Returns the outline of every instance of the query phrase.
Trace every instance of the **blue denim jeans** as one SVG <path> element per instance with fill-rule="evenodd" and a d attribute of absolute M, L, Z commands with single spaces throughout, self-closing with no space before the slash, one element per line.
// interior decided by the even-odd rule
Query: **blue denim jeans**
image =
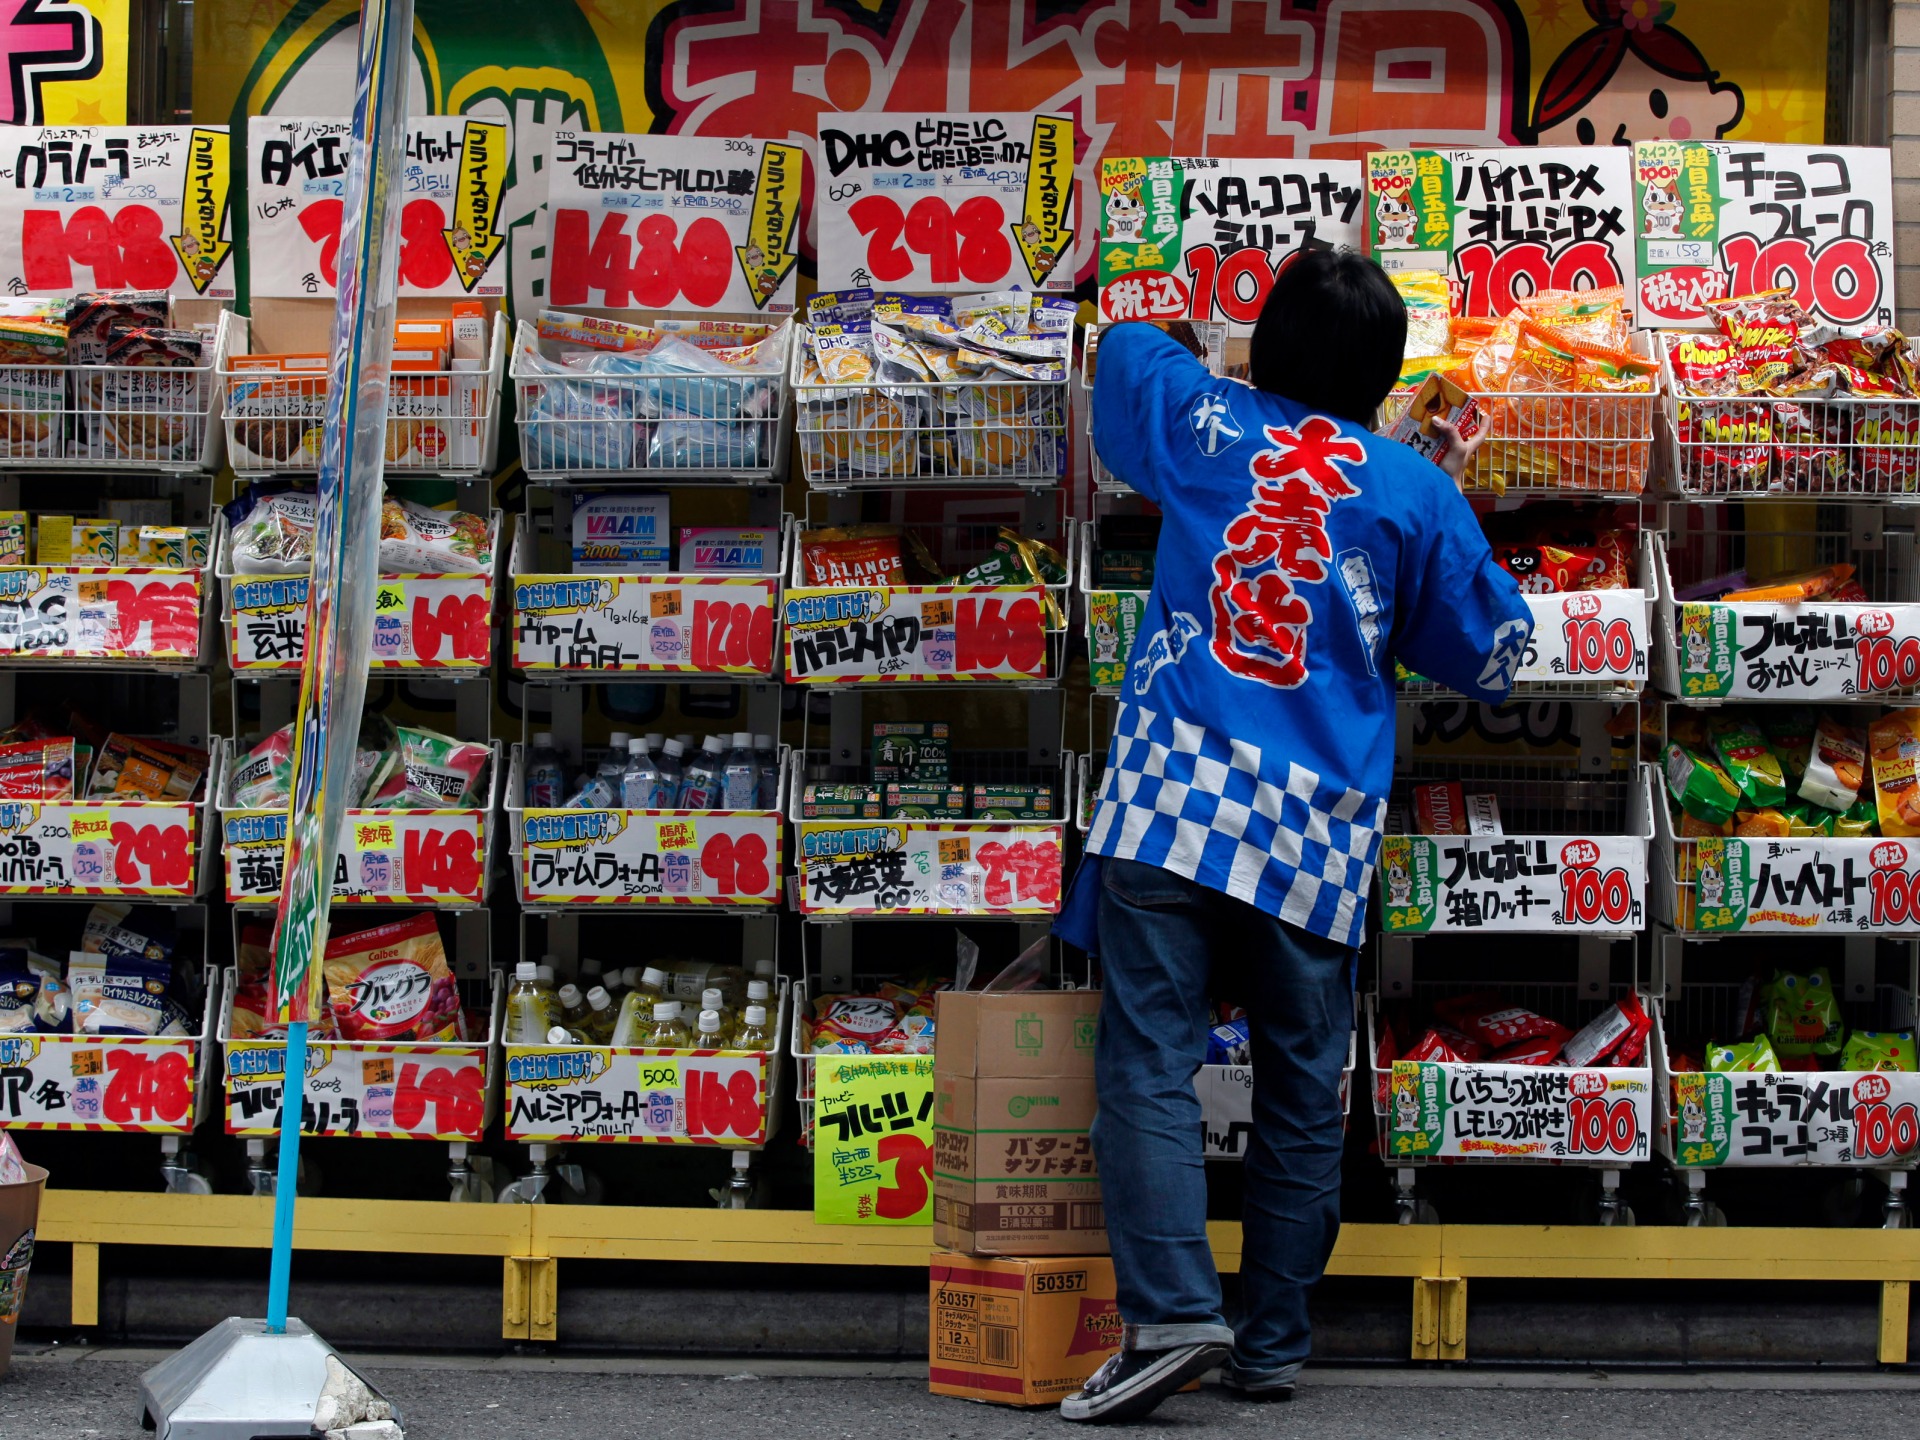
<path fill-rule="evenodd" d="M 1095 1054 L 1099 1107 L 1092 1133 L 1127 1345 L 1146 1350 L 1202 1341 L 1231 1341 L 1236 1376 L 1250 1384 L 1289 1384 L 1311 1349 L 1307 1294 L 1320 1278 L 1337 1236 L 1344 1125 L 1339 1089 L 1352 1027 L 1352 951 L 1159 867 L 1106 857 L 1098 911 L 1099 958 L 1104 980 Z M 1219 1281 L 1208 1241 L 1201 1113 L 1193 1079 L 1206 1054 L 1212 996 L 1231 969 L 1250 1020 L 1254 1131 L 1246 1153 L 1241 1284 L 1244 1314 L 1235 1330 L 1224 1325 Z"/>

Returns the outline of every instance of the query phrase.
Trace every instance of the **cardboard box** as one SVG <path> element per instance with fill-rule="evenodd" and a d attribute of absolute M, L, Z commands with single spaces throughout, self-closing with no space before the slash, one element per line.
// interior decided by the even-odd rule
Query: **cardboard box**
<path fill-rule="evenodd" d="M 1405 413 L 1388 432 L 1389 438 L 1410 446 L 1430 460 L 1437 455 L 1446 441 L 1434 427 L 1435 420 L 1447 420 L 1455 426 L 1463 441 L 1470 441 L 1483 427 L 1483 418 L 1474 398 L 1446 376 L 1436 373 L 1429 376 L 1415 393 Z"/>
<path fill-rule="evenodd" d="M 945 722 L 877 722 L 872 725 L 871 749 L 872 777 L 875 782 L 945 782 L 949 775 L 949 724 Z"/>
<path fill-rule="evenodd" d="M 858 819 L 877 820 L 881 818 L 881 795 L 878 788 L 861 784 L 810 783 L 805 787 L 802 797 L 802 819 Z"/>
<path fill-rule="evenodd" d="M 934 1240 L 941 1247 L 981 1255 L 1083 1255 L 1105 1253 L 1108 1248 L 1097 1171 L 1089 1133 L 1096 1109 L 1093 1060 L 1098 992 L 941 993 L 936 999 L 935 1148 Z"/>
<path fill-rule="evenodd" d="M 964 787 L 956 784 L 939 784 L 925 785 L 890 783 L 885 788 L 887 818 L 949 820 L 967 818 L 967 796 Z"/>
<path fill-rule="evenodd" d="M 669 524 L 669 497 L 662 493 L 636 492 L 600 492 L 577 497 L 572 519 L 573 570 L 577 573 L 666 573 L 671 569 L 673 554 Z"/>
<path fill-rule="evenodd" d="M 971 788 L 969 818 L 983 820 L 1014 821 L 1051 821 L 1054 817 L 1053 788 L 1047 784 L 978 783 Z"/>
<path fill-rule="evenodd" d="M 931 1393 L 1013 1405 L 1051 1405 L 1078 1389 L 1120 1343 L 1121 1329 L 1111 1262 L 1103 1256 L 989 1259 L 936 1251 L 930 1261 L 929 1389 Z"/>
<path fill-rule="evenodd" d="M 679 528 L 679 566 L 680 573 L 753 575 L 778 573 L 780 541 L 777 530 L 756 527 L 748 528 L 703 526 Z"/>

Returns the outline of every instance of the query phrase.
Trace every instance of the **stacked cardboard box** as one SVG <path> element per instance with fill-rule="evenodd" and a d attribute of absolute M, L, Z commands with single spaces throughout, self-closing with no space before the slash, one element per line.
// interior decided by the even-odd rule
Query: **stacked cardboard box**
<path fill-rule="evenodd" d="M 1090 1132 L 1096 1106 L 1092 1056 L 1099 997 L 1092 992 L 940 993 L 936 1016 L 934 1240 L 930 1282 L 930 1387 L 934 1393 L 1014 1404 L 1052 1404 L 1078 1388 L 1119 1342 L 1120 1326 Z"/>

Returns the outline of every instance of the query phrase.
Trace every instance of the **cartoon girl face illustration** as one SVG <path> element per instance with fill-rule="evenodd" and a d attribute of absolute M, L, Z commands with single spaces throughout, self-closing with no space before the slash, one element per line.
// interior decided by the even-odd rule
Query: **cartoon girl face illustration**
<path fill-rule="evenodd" d="M 1745 99 L 1738 85 L 1720 79 L 1691 40 L 1669 24 L 1677 8 L 1672 0 L 1581 0 L 1595 26 L 1574 40 L 1549 68 L 1536 97 L 1532 125 L 1535 143 L 1542 146 L 1624 144 L 1637 140 L 1705 140 L 1727 135 L 1740 121 Z"/>
<path fill-rule="evenodd" d="M 1115 191 L 1108 196 L 1106 208 L 1107 229 L 1103 238 L 1109 241 L 1136 242 L 1141 240 L 1144 221 L 1144 209 L 1140 201 L 1137 189 L 1129 187 Z"/>
<path fill-rule="evenodd" d="M 1644 238 L 1680 238 L 1681 206 L 1673 189 L 1650 180 L 1645 187 L 1642 206 L 1645 219 Z"/>
<path fill-rule="evenodd" d="M 1382 196 L 1376 208 L 1376 218 L 1379 229 L 1379 249 L 1414 249 L 1414 234 L 1417 227 L 1417 217 L 1407 200 L 1397 195 L 1389 194 Z"/>

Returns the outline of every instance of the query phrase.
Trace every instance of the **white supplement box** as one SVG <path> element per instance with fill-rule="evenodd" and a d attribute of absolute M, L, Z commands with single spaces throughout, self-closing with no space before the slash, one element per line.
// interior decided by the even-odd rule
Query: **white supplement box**
<path fill-rule="evenodd" d="M 572 549 L 574 573 L 665 573 L 671 570 L 673 558 L 672 532 L 669 527 L 669 497 L 660 493 L 602 493 L 579 496 L 573 512 Z"/>
<path fill-rule="evenodd" d="M 678 573 L 759 575 L 777 573 L 779 566 L 779 530 L 763 528 L 705 527 L 683 527 L 679 531 L 679 554 Z"/>

